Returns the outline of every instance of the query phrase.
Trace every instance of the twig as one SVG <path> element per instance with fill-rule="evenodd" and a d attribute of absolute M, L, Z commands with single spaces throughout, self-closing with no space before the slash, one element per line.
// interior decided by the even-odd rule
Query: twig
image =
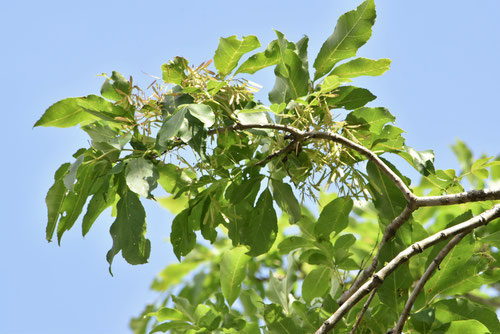
<path fill-rule="evenodd" d="M 397 323 L 390 333 L 399 334 L 401 333 L 405 323 L 416 300 L 419 294 L 423 288 L 426 282 L 430 279 L 432 275 L 439 266 L 443 260 L 448 254 L 470 231 L 466 231 L 461 233 L 454 236 L 441 250 L 438 254 L 433 260 L 417 283 L 406 303 Z"/>
<path fill-rule="evenodd" d="M 378 261 L 380 253 L 382 249 L 385 245 L 395 234 L 401 225 L 408 220 L 415 209 L 411 208 L 408 204 L 401 213 L 387 226 L 384 234 L 378 248 L 377 252 L 374 257 L 369 267 L 365 269 L 355 282 L 354 281 L 350 288 L 344 292 L 337 301 L 339 305 L 342 305 L 354 292 L 358 290 L 361 285 L 365 283 L 368 278 L 374 273 L 378 265 Z"/>
<path fill-rule="evenodd" d="M 257 166 L 263 166 L 267 164 L 268 162 L 276 157 L 284 154 L 288 154 L 290 152 L 295 148 L 298 143 L 297 139 L 292 141 L 285 147 L 267 156 L 267 157 L 255 164 Z"/>
<path fill-rule="evenodd" d="M 389 275 L 410 258 L 441 241 L 461 233 L 470 231 L 478 227 L 488 224 L 490 221 L 500 217 L 500 203 L 492 208 L 462 223 L 452 226 L 413 244 L 401 252 L 386 265 L 376 273 L 365 283 L 344 303 L 339 307 L 335 313 L 326 320 L 316 332 L 316 334 L 324 334 L 330 331 L 335 325 L 352 307 L 375 288 L 381 285 L 388 275 Z"/>
<path fill-rule="evenodd" d="M 358 315 L 358 317 L 350 333 L 351 334 L 355 334 L 356 331 L 360 324 L 362 319 L 370 304 L 372 300 L 376 293 L 377 289 L 375 289 L 377 288 L 373 289 L 370 295 L 364 305 L 362 309 Z"/>

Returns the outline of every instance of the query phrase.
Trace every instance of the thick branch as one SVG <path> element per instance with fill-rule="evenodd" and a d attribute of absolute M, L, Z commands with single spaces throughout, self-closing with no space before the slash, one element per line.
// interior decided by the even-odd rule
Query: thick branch
<path fill-rule="evenodd" d="M 473 218 L 444 230 L 413 244 L 405 250 L 401 252 L 364 284 L 343 304 L 339 308 L 332 316 L 328 318 L 316 332 L 316 334 L 323 334 L 329 332 L 342 317 L 365 296 L 375 288 L 379 286 L 384 282 L 385 278 L 389 275 L 410 258 L 441 241 L 464 232 L 466 233 L 480 226 L 486 225 L 490 221 L 500 217 L 500 203 L 492 208 Z"/>
<path fill-rule="evenodd" d="M 484 189 L 482 190 L 474 190 L 460 193 L 456 194 L 436 196 L 418 197 L 416 201 L 418 207 L 431 206 L 449 205 L 460 204 L 471 202 L 491 200 L 500 200 L 500 189 Z"/>
<path fill-rule="evenodd" d="M 426 282 L 430 279 L 432 275 L 439 266 L 443 260 L 448 254 L 470 231 L 466 231 L 461 233 L 454 236 L 443 248 L 433 260 L 417 283 L 406 303 L 402 313 L 399 319 L 397 324 L 390 333 L 399 334 L 401 333 L 405 323 L 416 300 L 419 294 L 423 288 Z"/>
<path fill-rule="evenodd" d="M 360 153 L 382 170 L 382 172 L 388 176 L 402 192 L 406 200 L 410 203 L 414 203 L 417 198 L 411 191 L 399 176 L 395 173 L 373 152 L 367 148 L 352 141 L 340 135 L 334 133 L 314 131 L 305 132 L 289 126 L 278 124 L 245 124 L 237 123 L 228 127 L 211 130 L 207 133 L 210 135 L 222 133 L 226 131 L 233 131 L 251 129 L 269 129 L 287 132 L 293 136 L 296 140 L 302 141 L 308 139 L 323 139 L 339 143 Z"/>

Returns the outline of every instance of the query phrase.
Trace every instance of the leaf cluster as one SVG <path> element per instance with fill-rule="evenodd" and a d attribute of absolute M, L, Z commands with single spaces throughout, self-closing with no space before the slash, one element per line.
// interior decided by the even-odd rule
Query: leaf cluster
<path fill-rule="evenodd" d="M 466 145 L 460 141 L 453 147 L 463 171 L 435 170 L 433 151 L 418 151 L 404 144 L 403 130 L 393 125 L 396 119 L 386 108 L 367 106 L 376 98 L 369 90 L 351 85 L 353 77 L 379 76 L 389 69 L 390 59 L 354 58 L 359 48 L 369 40 L 376 17 L 374 0 L 367 0 L 339 18 L 333 33 L 324 43 L 310 68 L 307 51 L 308 37 L 292 43 L 279 30 L 264 51 L 247 55 L 262 46 L 256 36 L 221 38 L 212 60 L 195 67 L 179 56 L 161 66 L 162 77 L 143 90 L 117 71 L 106 77 L 99 95 L 63 99 L 48 108 L 35 126 L 80 127 L 91 138 L 91 147 L 78 150 L 71 161 L 58 168 L 46 198 L 48 213 L 46 240 L 59 239 L 82 217 L 83 236 L 108 207 L 115 219 L 110 228 L 113 243 L 106 257 L 110 266 L 118 253 L 131 265 L 147 263 L 151 249 L 142 199 L 154 200 L 177 215 L 172 222 L 170 241 L 180 263 L 167 265 L 150 287 L 161 294 L 161 302 L 147 306 L 143 314 L 130 323 L 135 332 L 208 333 L 309 333 L 315 331 L 340 307 L 339 299 L 372 260 L 380 268 L 409 246 L 445 228 L 466 221 L 492 205 L 488 202 L 466 203 L 451 208 L 424 207 L 413 213 L 391 238 L 384 238 L 387 227 L 408 208 L 408 195 L 403 190 L 410 187 L 415 196 L 453 194 L 464 192 L 463 179 L 475 190 L 500 180 L 499 162 L 485 156 L 475 160 Z M 500 332 L 500 326 L 490 300 L 479 289 L 485 285 L 495 288 L 500 276 L 498 268 L 498 221 L 472 234 L 468 234 L 452 251 L 418 297 L 404 331 L 417 333 L 446 332 L 468 327 L 471 332 Z M 362 304 L 354 305 L 334 330 L 340 333 L 358 326 L 362 333 L 382 333 L 396 324 L 414 285 L 445 244 L 439 243 L 400 265 L 382 284 L 362 312 Z M 270 106 L 258 101 L 254 95 L 261 87 L 239 75 L 250 74 L 272 66 L 277 80 L 269 93 Z M 421 174 L 421 181 L 414 185 L 389 162 L 388 157 L 400 157 Z M 320 207 L 317 217 L 304 206 L 306 197 L 314 199 Z M 359 313 L 368 315 L 357 322 Z"/>

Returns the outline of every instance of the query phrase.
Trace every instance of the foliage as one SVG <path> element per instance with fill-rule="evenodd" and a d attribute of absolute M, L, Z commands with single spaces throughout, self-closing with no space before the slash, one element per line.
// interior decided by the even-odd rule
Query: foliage
<path fill-rule="evenodd" d="M 83 213 L 82 230 L 84 236 L 103 212 L 110 207 L 115 220 L 109 229 L 114 243 L 106 256 L 110 266 L 118 252 L 130 264 L 147 263 L 151 247 L 146 235 L 146 214 L 140 198 L 155 200 L 176 214 L 172 224 L 170 241 L 180 262 L 166 266 L 150 287 L 163 296 L 160 303 L 147 306 L 144 313 L 130 322 L 135 333 L 159 332 L 184 333 L 323 333 L 331 330 L 341 333 L 357 328 L 360 333 L 384 333 L 400 322 L 406 333 L 500 332 L 500 324 L 495 314 L 499 301 L 484 294 L 485 288 L 498 289 L 499 211 L 492 201 L 500 199 L 499 191 L 483 190 L 464 192 L 463 180 L 473 189 L 481 189 L 500 180 L 499 162 L 485 156 L 476 160 L 462 141 L 453 146 L 463 171 L 435 170 L 433 151 L 418 151 L 406 145 L 400 128 L 393 125 L 395 118 L 386 108 L 365 106 L 376 98 L 370 91 L 351 85 L 352 77 L 381 75 L 390 67 L 389 59 L 352 58 L 370 38 L 376 15 L 374 0 L 366 0 L 355 9 L 341 16 L 332 35 L 324 43 L 313 63 L 311 75 L 307 52 L 308 36 L 294 44 L 280 32 L 264 51 L 240 59 L 261 45 L 256 36 L 222 38 L 213 58 L 215 70 L 209 61 L 196 67 L 180 56 L 162 66 L 162 82 L 153 82 L 150 95 L 116 71 L 106 78 L 99 95 L 64 99 L 51 106 L 34 126 L 79 127 L 91 137 L 91 147 L 79 149 L 73 156 L 74 160 L 59 167 L 46 197 L 48 212 L 46 239 L 51 242 L 55 232 L 59 241 Z M 269 94 L 269 106 L 253 98 L 258 86 L 236 74 L 250 74 L 273 65 L 277 81 Z M 420 183 L 412 183 L 388 160 L 405 161 L 422 176 Z M 307 199 L 319 204 L 319 216 L 306 209 Z M 440 270 L 433 274 L 432 265 L 441 261 Z M 430 268 L 430 279 L 424 280 L 426 268 Z M 426 284 L 422 292 L 415 288 L 419 283 Z"/>

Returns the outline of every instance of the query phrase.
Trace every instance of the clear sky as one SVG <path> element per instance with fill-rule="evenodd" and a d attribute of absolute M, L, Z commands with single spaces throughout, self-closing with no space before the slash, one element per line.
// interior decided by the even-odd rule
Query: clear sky
<path fill-rule="evenodd" d="M 4 1 L 0 10 L 0 92 L 5 135 L 1 164 L 0 307 L 0 333 L 14 334 L 23 333 L 49 334 L 68 333 L 129 333 L 128 320 L 139 313 L 145 304 L 156 297 L 147 289 L 155 274 L 174 259 L 171 246 L 163 241 L 169 235 L 172 216 L 152 202 L 145 202 L 148 218 L 148 237 L 153 242 L 150 263 L 140 266 L 130 266 L 117 256 L 114 263 L 114 278 L 109 275 L 105 255 L 112 243 L 108 232 L 112 219 L 99 219 L 84 240 L 78 226 L 64 235 L 61 247 L 45 241 L 46 212 L 44 199 L 57 167 L 68 160 L 79 147 L 88 147 L 88 140 L 80 129 L 31 128 L 46 108 L 60 99 L 98 93 L 103 79 L 96 74 L 117 70 L 146 87 L 152 80 L 147 74 L 159 76 L 161 64 L 179 54 L 198 64 L 211 58 L 221 36 L 256 34 L 264 46 L 274 38 L 273 29 L 281 30 L 290 40 L 296 41 L 306 34 L 310 37 L 309 59 L 314 59 L 322 43 L 332 32 L 339 15 L 357 6 L 362 0 L 308 1 L 227 1 L 132 1 L 128 0 L 46 1 Z M 381 77 L 355 79 L 354 84 L 371 90 L 379 98 L 370 105 L 387 107 L 397 117 L 396 124 L 406 131 L 407 144 L 419 150 L 435 149 L 438 169 L 458 168 L 449 147 L 457 137 L 463 139 L 476 153 L 500 154 L 500 111 L 496 100 L 500 95 L 500 1 L 486 0 L 474 2 L 443 0 L 400 1 L 376 0 L 378 16 L 371 39 L 357 54 L 369 58 L 389 58 L 393 60 L 391 70 Z M 267 91 L 273 86 L 272 70 L 251 78 Z"/>

